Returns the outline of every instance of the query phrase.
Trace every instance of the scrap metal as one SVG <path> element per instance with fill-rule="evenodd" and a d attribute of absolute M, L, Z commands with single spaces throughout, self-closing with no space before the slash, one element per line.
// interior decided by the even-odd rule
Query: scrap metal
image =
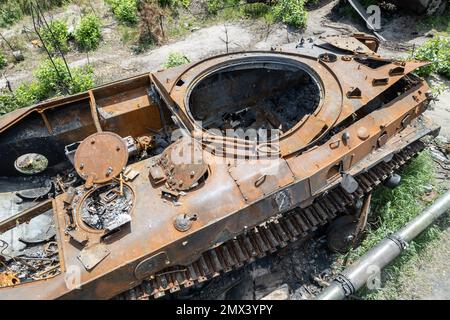
<path fill-rule="evenodd" d="M 376 53 L 379 43 L 375 37 L 359 34 L 351 38 L 320 39 L 302 45 L 290 44 L 280 50 L 243 52 L 220 55 L 171 69 L 148 73 L 95 88 L 84 93 L 43 102 L 34 106 L 17 110 L 0 118 L 0 175 L 8 189 L 17 191 L 45 185 L 45 181 L 54 181 L 49 200 L 38 199 L 39 205 L 0 222 L 1 237 L 50 210 L 54 221 L 55 236 L 38 244 L 24 244 L 14 240 L 7 255 L 2 251 L 0 270 L 3 274 L 13 267 L 20 282 L 0 289 L 1 299 L 95 299 L 160 297 L 221 275 L 307 236 L 322 226 L 332 225 L 337 218 L 351 215 L 355 221 L 365 221 L 366 210 L 355 211 L 356 204 L 425 147 L 424 137 L 437 135 L 440 129 L 422 115 L 432 98 L 426 82 L 412 73 L 424 62 L 387 60 Z M 21 156 L 35 153 L 49 160 L 44 172 L 26 176 L 15 169 L 14 162 Z M 34 262 L 26 262 L 30 249 L 40 253 Z"/>

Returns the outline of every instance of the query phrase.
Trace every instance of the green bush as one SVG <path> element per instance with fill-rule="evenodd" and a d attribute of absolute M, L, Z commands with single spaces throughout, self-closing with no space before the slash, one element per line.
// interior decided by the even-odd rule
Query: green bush
<path fill-rule="evenodd" d="M 70 94 L 73 94 L 86 91 L 90 89 L 94 86 L 94 76 L 93 69 L 90 65 L 86 65 L 80 68 L 74 68 L 72 71 L 72 78 L 69 84 L 69 88 Z"/>
<path fill-rule="evenodd" d="M 93 69 L 89 66 L 71 69 L 72 79 L 70 76 L 62 58 L 53 59 L 56 69 L 49 59 L 45 61 L 36 69 L 35 74 L 36 79 L 39 83 L 39 87 L 36 93 L 38 100 L 42 100 L 53 96 L 63 94 L 68 89 L 68 93 L 73 94 L 87 90 L 93 86 Z"/>
<path fill-rule="evenodd" d="M 68 43 L 68 36 L 69 38 L 67 23 L 61 20 L 54 20 L 49 23 L 48 28 L 42 28 L 41 35 L 45 45 L 51 53 L 58 52 L 58 46 L 62 52 L 67 52 L 69 48 Z"/>
<path fill-rule="evenodd" d="M 224 1 L 220 0 L 207 0 L 206 5 L 207 3 L 207 7 L 208 13 L 212 14 L 216 14 L 221 8 Z"/>
<path fill-rule="evenodd" d="M 22 10 L 19 4 L 16 0 L 8 0 L 4 1 L 0 1 L 0 27 L 9 27 L 15 22 L 21 19 L 23 15 L 23 14 Z"/>
<path fill-rule="evenodd" d="M 23 83 L 17 87 L 14 93 L 18 106 L 23 107 L 31 105 L 37 102 L 40 94 L 41 87 L 39 83 L 35 81 L 34 82 L 28 83 Z"/>
<path fill-rule="evenodd" d="M 182 54 L 177 52 L 172 52 L 174 53 L 170 53 L 166 62 L 164 66 L 166 68 L 170 68 L 182 65 L 190 62 L 188 58 Z"/>
<path fill-rule="evenodd" d="M 83 49 L 88 51 L 96 49 L 100 43 L 101 35 L 100 20 L 96 15 L 92 14 L 88 14 L 83 16 L 78 26 L 75 31 L 75 40 L 79 46 Z"/>
<path fill-rule="evenodd" d="M 411 58 L 423 61 L 427 61 L 432 62 L 428 65 L 420 68 L 415 72 L 421 76 L 427 76 L 433 72 L 443 75 L 450 78 L 450 41 L 443 37 L 437 37 L 427 41 L 421 46 L 409 54 Z"/>
<path fill-rule="evenodd" d="M 108 0 L 107 2 L 110 4 L 114 15 L 116 16 L 118 20 L 124 23 L 133 25 L 137 23 L 138 19 L 138 11 L 137 0 Z"/>
<path fill-rule="evenodd" d="M 2 69 L 7 65 L 7 61 L 5 56 L 3 52 L 0 52 L 0 69 Z"/>
<path fill-rule="evenodd" d="M 20 85 L 13 93 L 7 90 L 0 90 L 0 115 L 13 111 L 16 109 L 28 106 L 33 104 L 37 102 L 37 92 L 39 85 L 37 82 L 25 83 Z"/>
<path fill-rule="evenodd" d="M 93 70 L 91 66 L 76 68 L 71 69 L 71 78 L 62 58 L 53 59 L 56 67 L 56 71 L 50 60 L 46 60 L 36 69 L 35 74 L 36 80 L 30 83 L 23 83 L 12 93 L 6 90 L 0 91 L 0 114 L 10 112 L 16 109 L 28 106 L 51 97 L 67 93 L 73 94 L 85 91 L 93 87 L 94 83 Z"/>
<path fill-rule="evenodd" d="M 15 97 L 12 93 L 7 90 L 0 90 L 0 116 L 7 113 L 12 111 L 18 108 Z"/>
<path fill-rule="evenodd" d="M 275 20 L 285 23 L 293 27 L 302 28 L 306 26 L 307 20 L 307 12 L 304 6 L 307 0 L 278 0 L 275 5 L 272 9 Z"/>
<path fill-rule="evenodd" d="M 37 98 L 38 100 L 42 100 L 48 97 L 62 94 L 67 86 L 68 72 L 64 63 L 61 58 L 56 58 L 53 61 L 56 67 L 56 70 L 52 62 L 48 59 L 41 63 L 35 71 L 34 75 L 40 86 L 36 92 Z"/>

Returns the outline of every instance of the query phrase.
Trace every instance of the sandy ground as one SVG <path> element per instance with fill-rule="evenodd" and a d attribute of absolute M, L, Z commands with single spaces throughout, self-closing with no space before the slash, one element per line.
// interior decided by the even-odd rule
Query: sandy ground
<path fill-rule="evenodd" d="M 194 298 L 219 298 L 258 299 L 266 295 L 278 287 L 282 286 L 278 293 L 285 298 L 300 299 L 311 298 L 331 272 L 330 268 L 333 258 L 326 249 L 323 239 L 318 240 L 279 253 L 275 256 L 263 259 L 237 272 L 233 272 L 222 279 L 215 280 L 193 295 L 189 292 L 179 297 Z M 181 52 L 193 62 L 214 55 L 227 52 L 224 41 L 225 28 L 223 24 L 207 27 L 192 32 L 181 40 L 171 42 L 141 54 L 137 55 L 121 43 L 116 24 L 101 1 L 95 1 L 96 10 L 101 14 L 105 25 L 102 32 L 103 44 L 97 51 L 88 54 L 73 52 L 66 55 L 71 67 L 81 66 L 89 62 L 94 67 L 98 84 L 160 69 L 171 52 Z M 226 23 L 230 41 L 229 51 L 255 50 L 267 49 L 288 43 L 297 42 L 303 37 L 316 37 L 334 34 L 348 34 L 357 31 L 366 31 L 364 24 L 357 24 L 331 12 L 338 1 L 332 1 L 321 1 L 323 5 L 309 13 L 308 27 L 303 31 L 293 30 L 279 24 L 269 27 L 263 22 L 245 21 Z M 405 292 L 400 298 L 409 299 L 450 299 L 450 230 L 446 230 L 440 244 L 433 248 L 428 258 L 419 264 L 412 279 L 404 279 Z M 389 41 L 380 48 L 380 54 L 392 57 L 405 56 L 405 50 L 428 39 L 422 34 L 413 34 L 404 30 L 413 30 L 417 22 L 413 17 L 405 16 L 385 23 L 381 34 Z M 426 113 L 442 126 L 441 134 L 450 140 L 450 93 L 447 89 Z M 34 55 L 42 55 L 38 49 L 30 47 L 30 52 L 26 54 L 26 61 L 6 70 L 6 75 L 14 87 L 24 80 L 29 80 L 32 76 L 32 70 L 37 66 L 39 59 L 29 59 Z M 54 17 L 79 16 L 79 7 L 71 5 L 63 11 L 55 12 Z M 26 21 L 8 32 L 16 32 L 25 24 L 29 27 L 30 21 Z"/>
<path fill-rule="evenodd" d="M 439 81 L 440 81 L 446 84 L 447 90 L 438 97 L 439 101 L 433 102 L 431 105 L 429 110 L 425 113 L 432 118 L 435 122 L 441 126 L 440 135 L 444 137 L 450 142 L 450 88 L 450 80 L 440 78 Z"/>

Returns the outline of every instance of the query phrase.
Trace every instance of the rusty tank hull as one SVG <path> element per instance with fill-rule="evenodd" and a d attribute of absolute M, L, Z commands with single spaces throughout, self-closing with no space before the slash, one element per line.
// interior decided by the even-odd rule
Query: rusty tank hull
<path fill-rule="evenodd" d="M 366 35 L 356 35 L 350 38 L 334 37 L 315 42 L 306 41 L 267 52 L 244 52 L 222 55 L 172 69 L 149 73 L 96 88 L 81 94 L 49 101 L 0 117 L 0 151 L 1 201 L 12 204 L 19 193 L 22 200 L 10 205 L 10 213 L 0 222 L 2 275 L 1 299 L 94 299 L 159 297 L 219 276 L 300 239 L 339 217 L 349 215 L 357 200 L 362 198 L 425 147 L 423 137 L 438 135 L 439 129 L 423 116 L 431 98 L 427 84 L 412 73 L 422 62 L 385 60 L 377 54 L 378 40 Z M 23 242 L 23 238 L 41 227 L 55 232 Z M 36 169 L 36 159 L 47 159 L 45 171 Z M 34 223 L 44 214 L 50 222 Z"/>

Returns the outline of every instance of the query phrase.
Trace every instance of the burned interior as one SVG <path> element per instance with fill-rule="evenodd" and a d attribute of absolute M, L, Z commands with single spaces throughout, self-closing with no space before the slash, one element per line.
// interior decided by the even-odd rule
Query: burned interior
<path fill-rule="evenodd" d="M 413 61 L 379 60 L 377 38 L 359 34 L 351 38 L 359 50 L 342 49 L 335 38 L 308 51 L 290 44 L 280 50 L 232 53 L 214 57 L 178 68 L 149 73 L 105 85 L 77 95 L 50 100 L 0 117 L 0 206 L 4 207 L 0 221 L 0 296 L 5 299 L 23 298 L 36 299 L 107 299 L 156 298 L 188 288 L 240 267 L 296 241 L 305 239 L 318 229 L 330 226 L 329 246 L 339 252 L 349 245 L 347 240 L 364 214 L 355 204 L 365 200 L 374 187 L 388 180 L 403 165 L 425 147 L 423 137 L 437 135 L 439 129 L 422 115 L 431 100 L 427 83 L 411 73 L 424 63 Z M 278 131 L 279 141 L 268 166 L 264 138 L 250 141 L 244 133 L 250 129 Z M 251 150 L 254 162 L 235 161 L 243 150 Z M 186 149 L 200 156 L 196 161 L 179 162 Z"/>
<path fill-rule="evenodd" d="M 286 59 L 277 61 L 243 61 L 232 66 L 222 68 L 211 72 L 196 83 L 187 98 L 189 102 L 189 109 L 192 116 L 195 120 L 201 122 L 203 127 L 207 129 L 219 129 L 224 135 L 227 129 L 242 129 L 240 134 L 249 129 L 279 130 L 281 134 L 292 128 L 305 116 L 314 112 L 320 101 L 321 89 L 317 78 L 308 67 Z"/>

